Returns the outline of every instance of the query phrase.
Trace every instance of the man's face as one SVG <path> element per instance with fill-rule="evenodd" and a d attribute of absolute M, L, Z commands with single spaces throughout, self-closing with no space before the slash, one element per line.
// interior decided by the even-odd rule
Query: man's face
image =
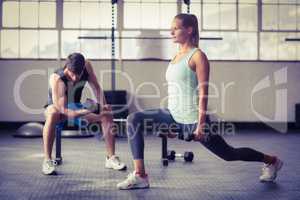
<path fill-rule="evenodd" d="M 83 73 L 83 71 L 79 74 L 78 74 L 74 72 L 68 68 L 66 68 L 67 75 L 70 79 L 73 83 L 74 82 L 78 81 L 81 77 Z"/>

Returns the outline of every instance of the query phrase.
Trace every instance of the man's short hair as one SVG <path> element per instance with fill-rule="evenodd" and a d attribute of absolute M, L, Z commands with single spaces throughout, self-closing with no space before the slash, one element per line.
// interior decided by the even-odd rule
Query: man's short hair
<path fill-rule="evenodd" d="M 85 59 L 83 55 L 79 53 L 74 53 L 70 54 L 67 58 L 66 63 L 66 67 L 76 74 L 79 75 L 81 74 L 84 69 L 85 65 Z"/>

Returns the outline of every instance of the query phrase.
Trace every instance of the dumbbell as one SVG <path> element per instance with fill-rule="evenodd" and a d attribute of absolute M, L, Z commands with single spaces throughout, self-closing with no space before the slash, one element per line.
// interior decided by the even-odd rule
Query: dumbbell
<path fill-rule="evenodd" d="M 192 162 L 194 157 L 194 156 L 193 152 L 184 152 L 184 154 L 175 154 L 177 153 L 173 150 L 169 151 L 168 150 L 167 157 L 168 159 L 174 161 L 176 157 L 177 158 L 182 158 L 186 161 L 184 162 Z"/>
<path fill-rule="evenodd" d="M 87 98 L 87 99 L 83 104 L 83 108 L 84 108 L 91 111 L 96 114 L 100 114 L 100 104 L 94 101 L 93 99 Z"/>
<path fill-rule="evenodd" d="M 194 136 L 196 135 L 193 134 L 188 134 L 184 136 L 184 140 L 188 142 L 192 141 L 193 139 L 194 141 Z"/>

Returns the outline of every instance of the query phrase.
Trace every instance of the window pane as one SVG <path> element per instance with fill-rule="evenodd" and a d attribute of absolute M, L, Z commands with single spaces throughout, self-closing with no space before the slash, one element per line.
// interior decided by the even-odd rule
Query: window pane
<path fill-rule="evenodd" d="M 221 37 L 224 39 L 220 40 L 200 40 L 200 45 L 206 53 L 209 59 L 223 60 L 227 60 L 238 59 L 238 50 L 237 46 L 238 46 L 237 36 L 237 32 L 201 32 L 200 35 L 202 37 Z"/>
<path fill-rule="evenodd" d="M 83 30 L 81 31 L 77 30 L 79 31 L 62 31 L 62 56 L 63 58 L 67 57 L 70 53 L 77 51 L 81 52 L 88 58 L 106 59 L 110 59 L 111 57 L 111 41 L 110 37 L 111 33 L 110 31 L 87 31 Z M 86 36 L 98 36 L 109 37 L 106 39 L 78 39 L 79 36 L 83 37 Z M 116 40 L 115 44 L 116 48 L 115 53 L 116 59 L 118 56 L 118 40 Z M 118 37 L 117 33 L 115 37 Z"/>
<path fill-rule="evenodd" d="M 267 3 L 268 4 L 273 3 L 274 4 L 278 3 L 279 0 L 262 0 L 262 3 Z"/>
<path fill-rule="evenodd" d="M 141 24 L 141 20 L 140 15 L 141 17 L 141 11 L 140 4 L 136 3 L 126 3 L 128 4 L 124 4 L 124 28 L 140 28 Z"/>
<path fill-rule="evenodd" d="M 220 54 L 218 50 L 218 48 L 222 42 L 223 41 L 217 40 L 203 40 L 201 38 L 199 44 L 208 57 L 208 59 L 218 59 L 220 58 Z M 210 32 L 200 32 L 200 37 L 221 37 L 220 33 Z"/>
<path fill-rule="evenodd" d="M 56 3 L 48 2 L 40 2 L 39 15 L 39 26 L 47 28 L 54 27 L 56 26 Z"/>
<path fill-rule="evenodd" d="M 108 59 L 112 58 L 111 53 L 111 41 L 110 37 L 111 33 L 110 31 L 81 31 L 80 36 L 106 36 L 109 38 L 105 39 L 80 39 L 80 45 L 81 49 L 80 51 L 84 53 L 84 55 L 88 58 Z M 118 40 L 116 40 L 115 43 L 115 58 L 118 58 L 118 48 Z M 115 36 L 118 37 L 117 33 Z"/>
<path fill-rule="evenodd" d="M 236 0 L 219 0 L 220 3 L 236 3 L 238 1 Z"/>
<path fill-rule="evenodd" d="M 297 20 L 297 7 L 294 5 L 280 5 L 279 8 L 279 29 L 282 30 L 296 30 L 297 23 L 296 18 Z"/>
<path fill-rule="evenodd" d="M 2 30 L 1 33 L 1 57 L 4 58 L 17 58 L 19 53 L 19 31 L 17 30 Z"/>
<path fill-rule="evenodd" d="M 161 39 L 162 47 L 162 51 L 161 51 L 162 53 L 161 58 L 164 59 L 172 59 L 175 55 L 177 51 L 177 45 L 173 43 L 174 42 L 170 39 L 163 39 L 162 41 Z M 170 37 L 170 31 L 160 31 L 160 37 L 166 37 L 164 38 Z"/>
<path fill-rule="evenodd" d="M 79 1 L 86 2 L 84 1 L 89 2 L 111 2 L 108 0 L 74 0 L 77 1 Z M 71 1 L 73 0 L 69 0 L 67 1 Z"/>
<path fill-rule="evenodd" d="M 58 56 L 58 32 L 55 30 L 40 30 L 39 33 L 39 52 L 40 58 L 57 58 Z"/>
<path fill-rule="evenodd" d="M 239 31 L 237 40 L 239 41 L 237 42 L 238 48 L 238 59 L 243 60 L 254 60 L 258 59 L 257 44 L 257 33 L 255 32 L 240 32 Z"/>
<path fill-rule="evenodd" d="M 112 2 L 109 0 L 81 0 L 82 2 L 86 2 L 84 1 L 89 2 Z M 74 0 L 77 1 L 81 1 L 79 0 Z"/>
<path fill-rule="evenodd" d="M 169 59 L 173 56 L 176 49 L 176 45 L 174 45 L 170 39 L 136 39 L 132 38 L 134 39 L 123 39 L 122 42 L 122 58 L 127 59 L 144 59 L 148 58 L 165 59 Z M 144 31 L 146 32 L 140 31 L 130 31 L 122 32 L 123 36 L 128 37 L 136 37 L 140 38 L 141 37 L 154 37 L 158 38 L 159 37 L 170 37 L 170 33 L 167 31 L 162 32 L 152 30 L 154 31 Z M 127 50 L 130 49 L 130 51 Z"/>
<path fill-rule="evenodd" d="M 219 29 L 220 25 L 219 20 L 219 4 L 204 4 L 203 7 L 203 29 L 208 29 L 206 30 L 215 29 Z"/>
<path fill-rule="evenodd" d="M 78 37 L 80 34 L 80 32 L 78 31 L 62 31 L 61 36 L 61 56 L 63 58 L 65 58 L 71 53 L 80 51 L 80 43 L 78 39 Z"/>
<path fill-rule="evenodd" d="M 79 28 L 80 26 L 80 3 L 75 3 L 67 2 L 69 3 L 64 3 L 63 12 L 63 26 L 66 28 Z"/>
<path fill-rule="evenodd" d="M 239 4 L 239 30 L 242 31 L 257 31 L 257 5 L 247 4 Z"/>
<path fill-rule="evenodd" d="M 298 6 L 297 7 L 297 29 L 299 32 L 300 28 L 300 5 Z"/>
<path fill-rule="evenodd" d="M 234 32 L 201 32 L 201 37 L 221 37 L 223 40 L 214 40 L 200 39 L 200 45 L 206 53 L 209 59 L 222 60 L 257 60 L 257 32 L 250 33 Z"/>
<path fill-rule="evenodd" d="M 141 28 L 143 28 L 148 29 L 146 28 L 153 29 L 157 29 L 159 26 L 159 11 L 158 6 L 159 4 L 148 3 L 146 4 L 142 4 L 141 8 L 142 14 L 141 19 L 142 17 L 142 24 Z"/>
<path fill-rule="evenodd" d="M 18 27 L 19 25 L 19 3 L 17 2 L 9 2 L 5 1 L 7 2 L 3 2 L 3 26 L 6 27 Z"/>
<path fill-rule="evenodd" d="M 127 59 L 135 59 L 139 58 L 138 55 L 138 50 L 142 50 L 140 46 L 138 49 L 137 44 L 137 40 L 135 39 L 123 39 L 122 42 L 122 51 L 121 49 L 122 54 L 122 58 Z M 138 37 L 141 33 L 141 31 L 123 31 L 122 34 L 123 37 Z M 130 51 L 127 50 L 130 49 Z"/>
<path fill-rule="evenodd" d="M 162 16 L 161 15 L 159 22 L 160 20 L 160 27 L 158 28 L 165 29 L 169 29 L 171 27 L 171 23 L 177 13 L 177 5 L 175 4 L 162 4 L 164 3 L 160 4 L 160 13 Z"/>
<path fill-rule="evenodd" d="M 100 3 L 100 19 L 99 17 L 100 23 L 100 28 L 111 28 L 112 24 L 112 7 L 110 3 Z M 117 6 L 115 6 L 115 24 L 115 29 L 117 26 Z"/>
<path fill-rule="evenodd" d="M 262 0 L 262 3 L 275 4 L 279 3 L 280 4 L 294 4 L 298 2 L 299 4 L 299 0 Z"/>
<path fill-rule="evenodd" d="M 300 61 L 300 43 L 298 42 L 296 42 L 297 44 L 296 43 L 297 47 L 297 60 Z M 297 38 L 300 38 L 300 32 L 297 33 Z"/>
<path fill-rule="evenodd" d="M 288 42 L 284 40 L 287 38 L 296 38 L 297 34 L 295 33 L 278 33 L 278 59 L 281 60 L 296 60 L 297 58 L 297 42 Z"/>
<path fill-rule="evenodd" d="M 20 26 L 23 27 L 29 27 L 33 28 L 38 27 L 38 2 L 20 2 Z"/>
<path fill-rule="evenodd" d="M 81 29 L 88 28 L 111 28 L 112 22 L 112 7 L 110 1 L 108 2 L 104 2 L 100 1 L 98 2 L 83 2 L 79 3 L 75 2 L 65 2 L 64 5 L 64 27 L 67 28 L 83 28 Z M 115 13 L 115 28 L 117 24 L 117 19 L 116 15 L 117 11 L 117 6 L 114 7 Z"/>
<path fill-rule="evenodd" d="M 20 33 L 20 57 L 23 58 L 38 58 L 38 31 L 36 30 L 21 30 Z"/>
<path fill-rule="evenodd" d="M 278 6 L 276 5 L 263 5 L 262 8 L 262 28 L 265 30 L 278 30 L 278 21 L 279 23 L 278 14 Z"/>
<path fill-rule="evenodd" d="M 239 44 L 237 39 L 238 33 L 236 32 L 222 32 L 220 36 L 224 38 L 222 39 L 224 40 L 220 41 L 218 52 L 219 50 L 219 59 L 226 60 L 231 60 L 238 59 L 239 54 L 238 53 L 238 48 L 237 48 Z"/>
<path fill-rule="evenodd" d="M 158 4 L 159 0 L 141 0 L 141 2 L 149 2 L 147 3 L 157 2 Z"/>
<path fill-rule="evenodd" d="M 151 0 L 152 1 L 125 1 L 124 6 L 124 28 L 139 29 L 169 29 L 172 20 L 177 13 L 177 2 L 174 0 L 163 1 L 165 0 L 155 2 Z"/>
<path fill-rule="evenodd" d="M 219 0 L 203 0 L 203 3 L 219 3 Z"/>
<path fill-rule="evenodd" d="M 107 50 L 112 48 L 104 47 L 102 45 L 103 49 L 100 48 L 100 43 L 102 43 L 106 40 L 102 40 L 84 39 L 80 39 L 81 52 L 88 58 L 99 58 L 103 56 L 103 53 L 100 51 L 103 50 L 109 51 Z M 100 31 L 81 31 L 80 37 L 81 36 L 101 36 Z M 109 38 L 108 41 L 110 41 Z M 103 33 L 102 36 L 104 35 Z"/>
<path fill-rule="evenodd" d="M 207 30 L 231 30 L 236 29 L 236 4 L 215 4 L 209 3 L 211 4 L 203 4 L 203 28 Z"/>
<path fill-rule="evenodd" d="M 220 7 L 220 22 L 221 26 L 220 28 L 224 30 L 225 29 L 236 29 L 236 4 L 221 4 Z"/>
<path fill-rule="evenodd" d="M 279 0 L 279 3 L 282 4 L 293 4 L 297 3 L 297 0 Z M 300 0 L 298 0 L 298 1 L 299 1 Z"/>
<path fill-rule="evenodd" d="M 260 59 L 263 60 L 277 60 L 278 58 L 278 33 L 270 33 L 262 32 L 260 35 Z"/>
<path fill-rule="evenodd" d="M 200 27 L 202 27 L 201 22 L 201 4 L 199 3 L 191 3 L 191 5 L 190 9 L 191 13 L 195 14 L 197 16 L 198 22 L 198 26 L 199 30 L 203 29 Z"/>
<path fill-rule="evenodd" d="M 242 3 L 255 3 L 256 5 L 257 1 L 258 0 L 239 0 L 240 5 Z"/>
<path fill-rule="evenodd" d="M 100 12 L 99 3 L 82 3 L 81 6 L 81 28 L 99 28 L 100 24 L 99 25 L 100 19 Z"/>

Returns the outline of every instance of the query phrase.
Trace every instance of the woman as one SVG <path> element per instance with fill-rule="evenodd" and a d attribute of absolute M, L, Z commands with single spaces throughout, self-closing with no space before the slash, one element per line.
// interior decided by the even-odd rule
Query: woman
<path fill-rule="evenodd" d="M 235 148 L 228 145 L 220 135 L 210 133 L 206 134 L 206 118 L 208 90 L 209 72 L 209 63 L 206 56 L 198 47 L 199 38 L 198 23 L 195 15 L 187 14 L 178 14 L 174 19 L 172 24 L 171 33 L 173 41 L 179 44 L 179 52 L 169 64 L 166 74 L 166 78 L 168 83 L 168 109 L 156 109 L 130 114 L 127 120 L 128 125 L 127 130 L 129 141 L 134 160 L 134 172 L 128 175 L 127 179 L 119 183 L 117 187 L 121 189 L 148 188 L 150 185 L 145 169 L 144 162 L 144 143 L 143 134 L 145 123 L 150 121 L 159 129 L 168 126 L 167 131 L 171 131 L 175 127 L 177 131 L 194 133 L 194 141 L 199 141 L 209 150 L 221 158 L 227 161 L 250 161 L 263 162 L 264 164 L 260 181 L 274 181 L 279 170 L 283 164 L 281 160 L 274 156 L 267 155 L 249 148 Z"/>

